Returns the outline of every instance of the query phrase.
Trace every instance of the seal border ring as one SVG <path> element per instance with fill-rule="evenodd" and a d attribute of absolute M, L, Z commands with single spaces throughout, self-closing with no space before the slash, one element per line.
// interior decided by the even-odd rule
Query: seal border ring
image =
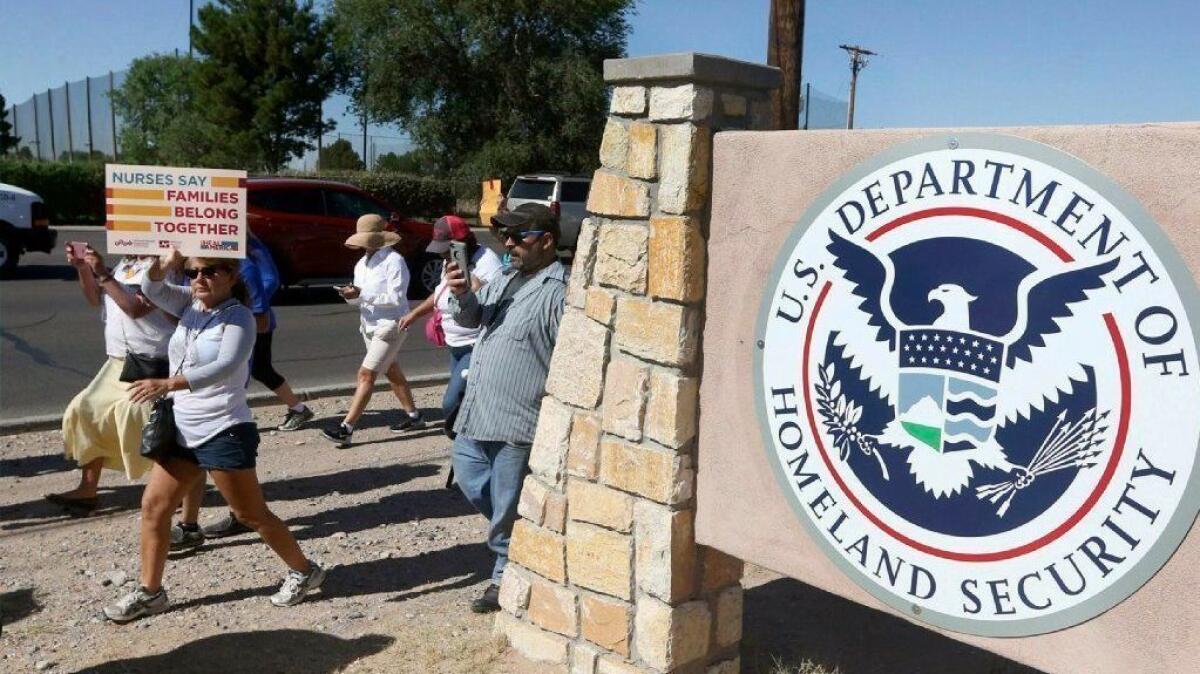
<path fill-rule="evenodd" d="M 797 518 L 828 560 L 855 584 L 886 605 L 906 616 L 954 632 L 991 637 L 1023 637 L 1053 632 L 1087 622 L 1131 597 L 1167 564 L 1187 535 L 1200 512 L 1200 461 L 1195 462 L 1187 484 L 1169 521 L 1136 565 L 1116 581 L 1074 607 L 1043 616 L 1010 620 L 989 620 L 964 618 L 916 606 L 868 580 L 824 538 L 818 526 L 808 517 L 777 457 L 764 392 L 763 363 L 764 348 L 754 349 L 754 400 L 759 429 L 770 468 Z M 976 149 L 1000 151 L 1025 156 L 1068 173 L 1102 195 L 1126 217 L 1146 241 L 1162 264 L 1191 323 L 1193 347 L 1200 352 L 1200 324 L 1191 319 L 1200 315 L 1200 291 L 1176 247 L 1140 203 L 1114 181 L 1079 158 L 1039 141 L 1000 133 L 968 132 L 959 134 L 937 133 L 901 142 L 853 166 L 817 196 L 793 226 L 770 270 L 771 283 L 763 290 L 756 326 L 756 341 L 763 342 L 778 281 L 786 270 L 793 251 L 827 205 L 857 182 L 887 165 L 915 155 L 940 150 Z M 1200 456 L 1200 437 L 1195 452 Z"/>

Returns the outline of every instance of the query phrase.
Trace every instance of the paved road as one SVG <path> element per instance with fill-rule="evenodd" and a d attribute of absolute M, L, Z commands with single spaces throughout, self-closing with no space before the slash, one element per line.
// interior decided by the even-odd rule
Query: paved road
<path fill-rule="evenodd" d="M 50 254 L 32 253 L 24 256 L 14 278 L 0 282 L 0 419 L 60 413 L 78 391 L 90 381 L 104 359 L 103 327 L 96 310 L 88 306 L 80 293 L 73 269 L 65 263 L 61 252 Z M 279 327 L 274 344 L 275 368 L 297 387 L 350 383 L 364 351 L 357 329 L 357 310 L 341 301 L 330 288 L 284 290 L 275 298 Z M 401 351 L 401 362 L 408 375 L 436 374 L 446 371 L 446 355 L 423 338 L 423 330 L 415 326 Z M 91 232 L 59 231 L 59 241 L 84 240 L 103 251 L 103 230 Z M 372 406 L 395 403 L 378 396 Z M 263 390 L 260 384 L 254 383 L 251 390 Z"/>

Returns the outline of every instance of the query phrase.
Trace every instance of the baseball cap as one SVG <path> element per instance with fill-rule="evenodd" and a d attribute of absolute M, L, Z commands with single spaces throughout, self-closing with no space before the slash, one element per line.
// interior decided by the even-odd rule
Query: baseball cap
<path fill-rule="evenodd" d="M 449 241 L 467 241 L 472 234 L 469 226 L 463 218 L 453 215 L 447 215 L 438 219 L 433 226 L 432 239 L 425 252 L 440 254 L 449 251 Z"/>
<path fill-rule="evenodd" d="M 560 234 L 558 217 L 544 205 L 536 203 L 525 203 L 510 211 L 498 213 L 491 218 L 491 226 L 506 229 L 519 228 L 527 230 L 535 230 L 553 233 L 555 240 L 559 238 Z"/>

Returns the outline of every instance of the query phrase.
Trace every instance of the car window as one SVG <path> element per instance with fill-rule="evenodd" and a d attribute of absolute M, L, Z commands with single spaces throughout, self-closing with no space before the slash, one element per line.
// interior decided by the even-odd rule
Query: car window
<path fill-rule="evenodd" d="M 330 216 L 356 219 L 362 215 L 370 213 L 375 213 L 386 219 L 390 217 L 390 210 L 383 205 L 354 192 L 331 190 L 326 190 L 326 205 Z"/>
<path fill-rule="evenodd" d="M 508 195 L 509 199 L 551 200 L 553 196 L 555 181 L 551 180 L 531 180 L 518 178 L 513 184 Z"/>
<path fill-rule="evenodd" d="M 323 215 L 325 210 L 322 201 L 320 191 L 313 189 L 269 189 L 265 190 L 250 190 L 248 198 L 250 208 L 300 214 Z"/>
<path fill-rule="evenodd" d="M 590 182 L 580 181 L 564 181 L 561 185 L 561 192 L 560 201 L 567 202 L 586 202 L 590 186 Z"/>

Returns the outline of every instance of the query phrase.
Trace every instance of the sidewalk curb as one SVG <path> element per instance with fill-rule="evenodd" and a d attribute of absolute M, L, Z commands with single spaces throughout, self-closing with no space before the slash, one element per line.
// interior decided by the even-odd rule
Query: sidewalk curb
<path fill-rule="evenodd" d="M 10 420 L 0 420 L 0 436 L 4 436 L 30 432 L 50 430 L 60 428 L 62 421 L 62 414 L 52 415 L 29 416 Z M 305 401 L 328 397 L 351 395 L 356 388 L 354 384 L 334 384 L 306 388 L 295 391 L 296 395 Z M 449 381 L 449 373 L 443 374 L 424 375 L 408 377 L 407 381 L 415 388 L 421 388 L 439 385 Z M 271 391 L 260 391 L 248 395 L 248 401 L 251 407 L 260 407 L 279 403 Z M 376 384 L 375 388 L 376 392 L 389 390 L 385 380 Z"/>

